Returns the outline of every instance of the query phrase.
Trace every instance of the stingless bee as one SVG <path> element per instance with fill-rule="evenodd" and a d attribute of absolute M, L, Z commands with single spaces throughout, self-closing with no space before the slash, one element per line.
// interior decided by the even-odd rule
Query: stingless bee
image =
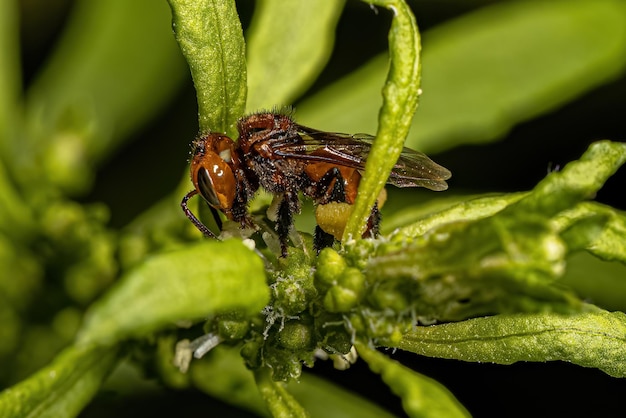
<path fill-rule="evenodd" d="M 192 196 L 200 194 L 209 205 L 219 225 L 216 209 L 220 211 L 230 220 L 237 222 L 243 227 L 254 226 L 248 210 L 248 205 L 260 187 L 273 195 L 277 202 L 275 229 L 279 238 L 282 256 L 286 257 L 288 236 L 293 224 L 293 215 L 301 212 L 299 192 L 312 199 L 315 205 L 326 205 L 333 202 L 354 204 L 358 187 L 373 140 L 372 136 L 361 134 L 352 135 L 319 131 L 295 123 L 288 114 L 277 112 L 261 112 L 241 118 L 238 123 L 239 138 L 237 142 L 222 134 L 210 133 L 201 136 L 194 141 L 191 162 L 191 178 L 194 188 L 183 198 L 181 205 L 185 214 L 205 236 L 216 237 L 188 208 L 187 203 Z M 399 187 L 423 187 L 437 191 L 446 190 L 450 171 L 434 162 L 424 154 L 405 147 L 386 182 Z M 333 243 L 334 237 L 318 225 L 315 232 L 314 245 L 317 251 Z M 377 235 L 380 218 L 377 204 L 372 209 L 364 237 Z"/>

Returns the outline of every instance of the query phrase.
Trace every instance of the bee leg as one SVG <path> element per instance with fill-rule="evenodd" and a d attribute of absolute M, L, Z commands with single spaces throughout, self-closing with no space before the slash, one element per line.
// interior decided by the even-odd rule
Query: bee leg
<path fill-rule="evenodd" d="M 315 251 L 319 256 L 320 251 L 325 248 L 332 246 L 335 241 L 335 237 L 333 235 L 323 231 L 321 227 L 317 226 L 316 225 L 315 230 L 313 242 L 313 246 Z"/>
<path fill-rule="evenodd" d="M 323 196 L 318 199 L 316 203 L 321 204 L 326 204 L 330 202 L 346 202 L 345 182 L 340 170 L 336 166 L 326 172 L 318 182 L 317 187 L 318 195 Z M 324 248 L 332 246 L 335 241 L 335 237 L 333 235 L 326 232 L 320 227 L 316 226 L 314 235 L 313 246 L 317 254 Z"/>
<path fill-rule="evenodd" d="M 293 224 L 293 213 L 299 213 L 300 209 L 299 203 L 298 194 L 293 192 L 285 192 L 277 210 L 277 218 L 275 227 L 279 237 L 282 257 L 287 257 L 287 242 L 290 230 Z"/>
<path fill-rule="evenodd" d="M 334 167 L 326 172 L 318 182 L 317 185 L 318 195 L 323 197 L 317 201 L 318 204 L 325 204 L 331 202 L 346 202 L 345 182 L 340 170 L 336 167 Z"/>
<path fill-rule="evenodd" d="M 362 238 L 376 238 L 379 234 L 379 230 L 381 218 L 381 213 L 376 202 L 373 207 L 370 215 L 367 222 L 367 227 L 365 231 L 362 236 Z"/>
<path fill-rule="evenodd" d="M 240 169 L 235 172 L 236 181 L 238 185 L 236 189 L 236 193 L 232 209 L 231 208 L 233 219 L 238 222 L 239 222 L 242 228 L 246 228 L 254 227 L 254 223 L 248 211 L 248 204 L 253 198 L 259 187 L 258 182 L 253 183 L 246 177 L 244 172 Z"/>
<path fill-rule="evenodd" d="M 217 236 L 206 227 L 191 211 L 188 207 L 187 203 L 189 199 L 199 193 L 195 190 L 192 190 L 184 196 L 181 202 L 181 207 L 186 215 L 198 230 L 206 236 L 213 238 L 217 238 Z M 221 230 L 221 221 L 218 215 L 213 207 L 210 207 L 218 225 Z"/>

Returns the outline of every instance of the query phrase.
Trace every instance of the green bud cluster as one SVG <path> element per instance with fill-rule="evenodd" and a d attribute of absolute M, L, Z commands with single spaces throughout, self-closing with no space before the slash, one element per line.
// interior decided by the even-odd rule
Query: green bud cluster
<path fill-rule="evenodd" d="M 346 261 L 335 251 L 329 248 L 325 248 L 319 255 L 318 268 L 315 275 L 316 283 L 323 293 L 323 308 L 329 312 L 336 313 L 344 313 L 348 312 L 360 303 L 365 293 L 365 278 L 361 271 L 353 267 L 348 267 Z"/>

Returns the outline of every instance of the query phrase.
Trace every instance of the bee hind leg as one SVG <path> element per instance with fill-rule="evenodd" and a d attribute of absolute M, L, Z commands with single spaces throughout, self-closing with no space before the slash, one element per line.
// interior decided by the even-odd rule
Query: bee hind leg
<path fill-rule="evenodd" d="M 345 187 L 345 181 L 338 167 L 334 167 L 327 171 L 317 183 L 316 188 L 316 194 L 321 197 L 315 200 L 317 204 L 325 204 L 333 202 L 345 203 L 347 199 Z M 336 239 L 332 234 L 326 232 L 318 225 L 315 229 L 313 244 L 314 249 L 318 255 L 323 248 L 332 246 Z"/>
<path fill-rule="evenodd" d="M 379 230 L 381 218 L 381 213 L 376 202 L 373 207 L 370 215 L 367 222 L 367 227 L 362 236 L 362 238 L 376 238 L 379 234 Z"/>
<path fill-rule="evenodd" d="M 317 199 L 317 204 L 325 204 L 331 202 L 346 202 L 347 198 L 346 199 L 345 183 L 344 178 L 337 167 L 334 167 L 327 171 L 317 183 L 317 195 L 321 197 Z"/>
<path fill-rule="evenodd" d="M 321 250 L 327 247 L 331 247 L 335 242 L 335 238 L 333 235 L 326 232 L 318 225 L 315 227 L 315 231 L 313 241 L 313 246 L 315 251 L 318 256 Z"/>

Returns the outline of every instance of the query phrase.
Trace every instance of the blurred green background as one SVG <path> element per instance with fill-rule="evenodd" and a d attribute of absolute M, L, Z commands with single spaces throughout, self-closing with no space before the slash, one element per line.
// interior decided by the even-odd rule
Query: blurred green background
<path fill-rule="evenodd" d="M 197 110 L 193 85 L 172 38 L 165 36 L 171 31 L 167 3 L 158 2 L 163 30 L 133 32 L 153 34 L 137 41 L 144 48 L 163 48 L 163 61 L 155 61 L 154 74 L 169 77 L 160 90 L 147 94 L 143 102 L 124 101 L 123 93 L 128 85 L 103 86 L 107 93 L 120 101 L 119 112 L 134 112 L 136 117 L 110 129 L 119 130 L 107 136 L 114 142 L 91 151 L 91 162 L 96 168 L 94 178 L 59 179 L 57 183 L 82 204 L 105 203 L 110 213 L 109 228 L 122 229 L 144 211 L 175 191 L 186 174 L 189 144 L 198 131 Z M 568 102 L 517 125 L 494 142 L 459 145 L 451 149 L 424 150 L 436 161 L 452 171 L 454 177 L 449 181 L 451 195 L 528 190 L 548 173 L 579 157 L 591 142 L 600 139 L 623 140 L 626 135 L 626 78 L 622 73 Z M 389 355 L 444 384 L 476 416 L 576 415 L 607 415 L 618 408 L 626 383 L 597 371 L 559 363 L 500 366 L 424 358 L 397 352 Z M 115 374 L 104 390 L 81 416 L 90 417 L 143 414 L 192 413 L 199 410 L 219 415 L 235 413 L 229 407 L 195 392 L 178 392 L 159 388 L 150 382 L 128 385 L 127 381 L 141 381 L 137 371 L 121 370 Z M 335 48 L 325 69 L 309 90 L 295 104 L 297 118 L 299 105 L 334 82 L 356 70 L 386 48 L 390 16 L 384 11 L 375 12 L 365 3 L 349 0 L 337 26 Z M 19 14 L 23 89 L 37 95 L 29 88 L 41 85 L 40 70 L 50 64 L 50 59 L 76 6 L 72 0 L 21 0 Z M 424 51 L 428 50 L 430 29 L 495 3 L 507 3 L 486 0 L 410 1 L 424 38 Z M 337 372 L 321 361 L 312 372 L 323 375 L 386 406 L 399 415 L 403 414 L 399 401 L 361 362 L 347 372 Z M 623 168 L 606 185 L 596 198 L 600 201 L 626 211 L 624 191 L 626 172 Z M 416 198 L 410 191 L 391 191 L 389 214 Z M 249 26 L 254 6 L 253 0 L 238 1 L 244 30 Z M 41 347 L 42 358 L 52 356 L 59 347 Z M 20 157 L 26 161 L 33 155 L 31 146 L 25 146 Z M 79 114 L 66 116 L 72 124 L 88 106 L 74 110 Z M 30 318 L 33 327 L 43 326 L 43 318 Z M 98 43 L 82 46 L 88 52 L 98 51 Z M 37 191 L 36 180 L 26 176 L 31 190 Z M 141 84 L 144 72 L 128 83 Z M 51 63 L 57 65 L 64 57 L 56 55 Z M 117 58 L 133 63 L 133 56 Z M 79 84 L 81 79 L 70 79 L 68 84 Z M 419 192 L 419 199 L 433 197 Z M 141 27 L 143 21 L 137 20 L 133 25 Z M 81 129 L 102 129 L 82 125 Z"/>

